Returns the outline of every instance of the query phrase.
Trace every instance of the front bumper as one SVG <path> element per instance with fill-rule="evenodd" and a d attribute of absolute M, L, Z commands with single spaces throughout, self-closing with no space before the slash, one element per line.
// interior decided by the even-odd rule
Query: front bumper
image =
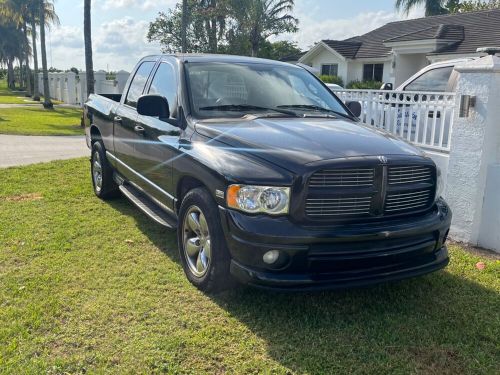
<path fill-rule="evenodd" d="M 232 259 L 231 266 L 231 274 L 242 282 L 251 285 L 260 287 L 287 290 L 329 289 L 364 286 L 387 281 L 404 279 L 429 273 L 445 267 L 448 263 L 448 252 L 444 244 L 451 222 L 451 213 L 444 200 L 439 200 L 432 211 L 424 215 L 395 220 L 389 220 L 376 223 L 366 223 L 313 227 L 305 227 L 292 222 L 286 217 L 251 216 L 220 207 L 222 226 Z M 264 264 L 262 257 L 268 250 L 280 250 L 280 256 L 277 262 L 272 265 Z"/>

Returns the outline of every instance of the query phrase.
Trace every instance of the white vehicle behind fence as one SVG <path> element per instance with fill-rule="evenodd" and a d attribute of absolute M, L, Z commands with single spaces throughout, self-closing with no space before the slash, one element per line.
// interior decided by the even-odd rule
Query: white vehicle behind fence
<path fill-rule="evenodd" d="M 358 100 L 362 106 L 361 120 L 365 123 L 386 130 L 422 147 L 443 151 L 448 151 L 449 149 L 455 100 L 455 92 L 458 74 L 453 70 L 455 66 L 470 60 L 472 58 L 461 58 L 432 64 L 422 69 L 394 90 L 390 84 L 384 84 L 380 90 L 346 90 L 330 87 L 343 101 Z"/>

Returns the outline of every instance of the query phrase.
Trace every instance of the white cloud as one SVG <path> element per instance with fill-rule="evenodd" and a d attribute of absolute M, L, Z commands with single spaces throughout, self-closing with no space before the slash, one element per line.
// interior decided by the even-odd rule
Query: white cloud
<path fill-rule="evenodd" d="M 162 9 L 173 7 L 178 1 L 176 0 L 146 0 L 139 2 L 136 0 L 103 0 L 100 5 L 103 10 L 115 9 L 130 8 L 139 8 L 143 10 Z"/>
<path fill-rule="evenodd" d="M 137 21 L 129 17 L 125 17 L 101 24 L 93 34 L 93 46 L 94 68 L 96 69 L 125 70 L 131 70 L 139 58 L 149 54 L 156 54 L 160 53 L 159 45 L 147 42 L 146 35 L 149 23 L 145 21 Z M 81 69 L 85 66 L 84 57 L 83 30 L 78 27 L 61 26 L 50 30 L 49 63 L 61 69 L 68 69 L 73 66 Z"/>

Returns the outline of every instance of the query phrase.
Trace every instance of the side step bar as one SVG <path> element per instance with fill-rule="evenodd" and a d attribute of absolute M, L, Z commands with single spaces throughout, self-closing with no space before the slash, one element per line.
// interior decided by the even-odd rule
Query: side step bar
<path fill-rule="evenodd" d="M 135 205 L 148 216 L 153 220 L 159 224 L 169 229 L 175 230 L 177 227 L 177 220 L 170 215 L 164 210 L 160 207 L 151 199 L 138 189 L 135 188 L 131 185 L 126 183 L 124 184 L 120 184 L 119 187 L 120 191 Z"/>

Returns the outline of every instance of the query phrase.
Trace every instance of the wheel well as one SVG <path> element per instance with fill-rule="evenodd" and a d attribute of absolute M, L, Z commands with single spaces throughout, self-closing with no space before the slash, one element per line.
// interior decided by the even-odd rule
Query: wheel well
<path fill-rule="evenodd" d="M 191 190 L 198 187 L 205 187 L 205 185 L 199 180 L 193 177 L 187 176 L 181 179 L 178 184 L 177 189 L 176 195 L 177 197 L 176 209 L 179 210 L 183 199 L 186 194 Z"/>
<path fill-rule="evenodd" d="M 97 127 L 96 126 L 92 126 L 90 130 L 91 140 L 92 144 L 93 143 L 98 140 L 101 140 L 102 138 L 101 134 Z"/>

